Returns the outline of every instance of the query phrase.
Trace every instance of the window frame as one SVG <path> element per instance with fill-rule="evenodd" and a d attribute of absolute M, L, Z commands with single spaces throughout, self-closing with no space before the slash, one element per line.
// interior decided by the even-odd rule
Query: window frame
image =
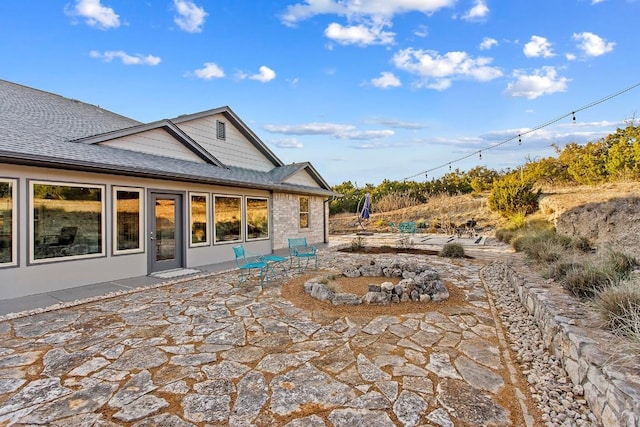
<path fill-rule="evenodd" d="M 300 195 L 298 199 L 298 210 L 299 214 L 298 221 L 298 226 L 299 230 L 310 230 L 310 220 L 311 200 L 309 196 Z M 307 200 L 307 210 L 305 211 L 302 210 L 302 202 L 303 198 Z M 302 226 L 302 221 L 303 215 L 306 215 L 307 222 L 306 226 Z"/>
<path fill-rule="evenodd" d="M 28 228 L 29 232 L 28 254 L 29 264 L 39 264 L 97 258 L 106 256 L 106 185 L 102 184 L 82 183 L 61 181 L 29 180 L 28 183 L 29 191 L 28 196 L 29 224 Z M 100 220 L 101 234 L 100 238 L 101 252 L 67 256 L 43 258 L 35 259 L 35 251 L 34 208 L 34 186 L 39 184 L 53 186 L 82 187 L 99 189 L 101 192 L 101 201 Z"/>
<path fill-rule="evenodd" d="M 113 186 L 112 189 L 112 253 L 114 256 L 138 253 L 143 253 L 145 250 L 145 240 L 143 237 L 146 235 L 144 227 L 145 223 L 144 198 L 144 189 L 139 187 Z M 118 191 L 136 192 L 139 193 L 139 230 L 140 230 L 138 238 L 139 243 L 139 247 L 134 249 L 118 250 L 118 237 L 117 204 L 118 200 L 117 195 Z"/>
<path fill-rule="evenodd" d="M 18 222 L 19 218 L 18 207 L 18 180 L 13 178 L 4 178 L 0 177 L 0 182 L 11 184 L 11 210 L 12 208 L 10 233 L 11 241 L 11 262 L 0 262 L 0 268 L 13 267 L 18 266 Z"/>
<path fill-rule="evenodd" d="M 245 241 L 253 241 L 266 240 L 270 239 L 270 206 L 268 197 L 252 196 L 245 196 L 244 201 L 245 205 L 244 210 L 245 234 Z M 251 238 L 249 232 L 249 221 L 248 214 L 249 216 L 248 201 L 250 199 L 255 200 L 266 201 L 266 213 L 267 223 L 266 232 L 266 236 L 261 237 Z"/>
<path fill-rule="evenodd" d="M 196 247 L 211 246 L 211 231 L 211 210 L 210 193 L 202 192 L 189 192 L 189 240 L 189 247 Z M 193 196 L 204 197 L 205 199 L 205 213 L 206 217 L 205 224 L 205 240 L 201 242 L 193 242 L 193 227 L 194 223 L 193 212 Z"/>
<path fill-rule="evenodd" d="M 237 244 L 238 242 L 242 242 L 244 237 L 243 232 L 243 217 L 244 219 L 243 210 L 243 195 L 221 194 L 214 194 L 212 199 L 213 211 L 213 244 Z M 239 238 L 236 240 L 218 240 L 217 226 L 217 222 L 216 201 L 219 198 L 231 198 L 239 200 L 240 214 Z"/>

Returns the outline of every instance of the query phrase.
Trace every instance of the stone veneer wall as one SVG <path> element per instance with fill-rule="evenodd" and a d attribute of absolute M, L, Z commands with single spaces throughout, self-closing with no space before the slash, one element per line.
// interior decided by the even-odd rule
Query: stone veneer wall
<path fill-rule="evenodd" d="M 606 350 L 608 344 L 615 340 L 614 336 L 598 327 L 599 320 L 595 314 L 553 282 L 548 282 L 528 269 L 520 259 L 514 258 L 513 263 L 497 263 L 492 267 L 501 269 L 501 277 L 511 285 L 530 314 L 533 315 L 540 328 L 545 341 L 545 346 L 549 351 L 561 360 L 568 375 L 574 384 L 583 386 L 585 398 L 591 410 L 605 427 L 640 427 L 640 377 L 619 367 L 614 367 L 607 363 L 610 357 Z"/>
<path fill-rule="evenodd" d="M 325 227 L 328 227 L 328 209 L 325 213 L 324 202 L 324 198 L 320 197 L 309 196 L 310 206 L 309 218 L 310 224 L 309 229 L 299 229 L 299 195 L 295 194 L 281 193 L 274 193 L 272 205 L 273 225 L 273 248 L 276 249 L 288 248 L 288 238 L 306 237 L 308 244 L 323 243 L 325 240 Z"/>

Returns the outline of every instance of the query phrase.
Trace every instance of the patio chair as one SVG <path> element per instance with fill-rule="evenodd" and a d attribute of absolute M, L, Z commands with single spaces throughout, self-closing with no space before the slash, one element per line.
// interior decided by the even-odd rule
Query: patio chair
<path fill-rule="evenodd" d="M 293 260 L 297 258 L 298 272 L 302 272 L 302 267 L 301 260 L 306 260 L 305 267 L 308 267 L 309 261 L 313 258 L 315 265 L 315 269 L 318 270 L 318 262 L 316 248 L 307 244 L 306 236 L 301 238 L 289 238 L 288 241 L 289 247 L 290 267 L 293 267 Z"/>
<path fill-rule="evenodd" d="M 245 251 L 244 246 L 241 245 L 233 247 L 235 255 L 235 262 L 240 271 L 240 278 L 239 285 L 247 281 L 251 276 L 251 270 L 258 270 L 261 289 L 264 287 L 264 281 L 267 276 L 269 267 L 268 263 L 259 256 L 255 256 L 247 257 Z"/>

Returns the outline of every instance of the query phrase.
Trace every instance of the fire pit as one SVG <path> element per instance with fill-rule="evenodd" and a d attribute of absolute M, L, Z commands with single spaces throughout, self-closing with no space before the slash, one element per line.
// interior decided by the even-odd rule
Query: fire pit
<path fill-rule="evenodd" d="M 419 263 L 396 260 L 381 260 L 371 259 L 370 263 L 355 266 L 339 273 L 346 277 L 372 277 L 403 278 L 397 284 L 387 281 L 369 284 L 367 292 L 363 295 L 340 292 L 332 289 L 331 282 L 335 274 L 314 277 L 304 283 L 305 292 L 318 300 L 331 302 L 335 305 L 358 305 L 363 303 L 384 305 L 394 303 L 441 301 L 449 299 L 449 293 L 444 283 L 440 278 L 437 271 L 425 263 Z"/>

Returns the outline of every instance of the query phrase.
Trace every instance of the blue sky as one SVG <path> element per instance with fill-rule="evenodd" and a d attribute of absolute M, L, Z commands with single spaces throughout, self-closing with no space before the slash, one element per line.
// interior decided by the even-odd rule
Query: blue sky
<path fill-rule="evenodd" d="M 94 104 L 140 121 L 149 122 L 229 105 L 285 163 L 310 161 L 331 186 L 349 180 L 358 186 L 408 178 L 420 181 L 447 173 L 450 167 L 465 170 L 480 165 L 499 170 L 554 153 L 551 145 L 596 140 L 639 115 L 640 87 L 597 105 L 531 133 L 534 128 L 640 82 L 640 34 L 635 24 L 640 15 L 640 0 L 225 0 L 1 0 L 0 7 L 0 78 Z"/>

